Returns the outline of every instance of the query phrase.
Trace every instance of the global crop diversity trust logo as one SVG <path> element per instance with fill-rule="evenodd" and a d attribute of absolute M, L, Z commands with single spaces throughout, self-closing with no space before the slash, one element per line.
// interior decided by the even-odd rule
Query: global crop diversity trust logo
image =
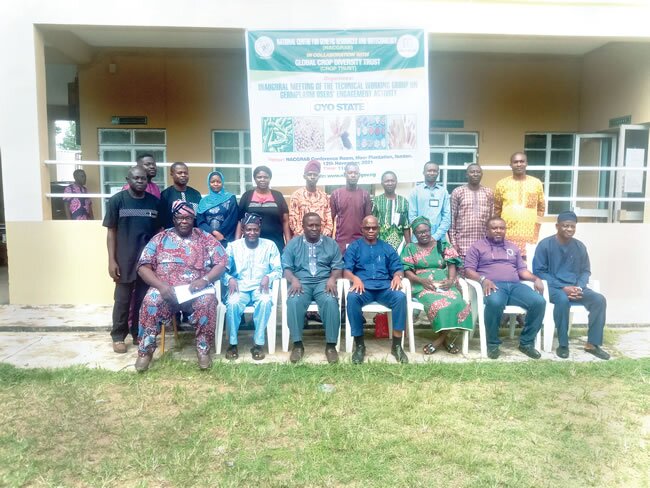
<path fill-rule="evenodd" d="M 269 59 L 271 58 L 275 48 L 273 40 L 267 36 L 261 36 L 255 41 L 254 46 L 255 51 L 258 56 L 263 59 Z"/>
<path fill-rule="evenodd" d="M 398 52 L 402 57 L 406 58 L 410 58 L 414 56 L 418 53 L 419 49 L 419 43 L 418 39 L 414 36 L 410 34 L 406 34 L 399 37 L 396 46 Z"/>

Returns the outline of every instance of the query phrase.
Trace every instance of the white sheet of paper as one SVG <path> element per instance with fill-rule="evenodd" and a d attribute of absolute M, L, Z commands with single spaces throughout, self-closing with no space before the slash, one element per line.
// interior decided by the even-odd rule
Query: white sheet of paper
<path fill-rule="evenodd" d="M 189 289 L 190 285 L 181 285 L 174 287 L 174 291 L 179 304 L 196 298 L 203 295 L 210 294 L 214 294 L 217 292 L 212 284 L 196 292 L 192 293 Z"/>

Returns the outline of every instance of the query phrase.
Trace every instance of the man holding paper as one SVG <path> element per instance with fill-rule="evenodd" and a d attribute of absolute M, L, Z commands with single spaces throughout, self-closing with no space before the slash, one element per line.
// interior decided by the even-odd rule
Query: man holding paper
<path fill-rule="evenodd" d="M 135 367 L 137 371 L 144 371 L 148 369 L 156 347 L 156 337 L 160 331 L 161 325 L 170 321 L 172 316 L 180 309 L 189 314 L 189 323 L 196 328 L 196 340 L 199 369 L 208 369 L 212 363 L 209 352 L 214 335 L 217 298 L 213 288 L 210 293 L 200 294 L 208 287 L 212 288 L 212 284 L 223 274 L 226 263 L 226 253 L 220 243 L 211 235 L 194 227 L 195 211 L 191 203 L 177 199 L 171 206 L 173 227 L 155 235 L 144 248 L 138 264 L 138 274 L 149 287 L 140 310 L 140 342 Z M 182 291 L 191 293 L 194 297 L 184 302 L 180 297 Z"/>

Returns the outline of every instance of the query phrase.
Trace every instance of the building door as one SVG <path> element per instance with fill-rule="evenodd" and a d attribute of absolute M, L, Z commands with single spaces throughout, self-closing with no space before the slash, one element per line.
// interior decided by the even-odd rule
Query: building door
<path fill-rule="evenodd" d="M 615 221 L 624 222 L 643 222 L 645 206 L 644 198 L 646 194 L 649 128 L 642 125 L 622 125 L 619 127 L 618 138 L 617 165 L 619 169 L 616 175 L 615 195 L 619 200 L 614 201 L 614 215 Z"/>
<path fill-rule="evenodd" d="M 613 216 L 614 178 L 616 155 L 616 136 L 609 134 L 599 134 L 576 134 L 574 150 L 574 163 L 575 167 L 572 173 L 571 195 L 572 205 L 576 214 L 583 217 L 596 218 L 612 222 Z"/>

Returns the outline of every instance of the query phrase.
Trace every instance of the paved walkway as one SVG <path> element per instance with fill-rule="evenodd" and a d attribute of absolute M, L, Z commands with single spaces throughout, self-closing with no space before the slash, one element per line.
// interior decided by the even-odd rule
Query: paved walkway
<path fill-rule="evenodd" d="M 129 344 L 127 354 L 113 354 L 109 334 L 111 319 L 111 306 L 47 306 L 39 307 L 6 305 L 0 307 L 0 361 L 24 368 L 52 368 L 79 365 L 116 371 L 121 370 L 132 371 L 136 356 L 136 347 Z M 650 356 L 650 327 L 638 328 L 616 328 L 616 343 L 604 345 L 614 358 L 627 357 L 636 359 Z M 491 361 L 480 358 L 478 337 L 474 337 L 470 342 L 468 355 L 451 355 L 444 351 L 439 351 L 429 357 L 422 354 L 422 346 L 431 340 L 431 331 L 426 329 L 416 329 L 416 352 L 408 355 L 412 363 L 438 362 L 459 363 L 471 361 Z M 259 362 L 252 361 L 249 354 L 252 332 L 243 330 L 240 335 L 240 362 L 263 364 L 272 363 L 289 363 L 289 353 L 282 352 L 278 325 L 277 346 L 276 353 Z M 323 334 L 321 329 L 305 331 L 305 342 L 306 353 L 304 362 L 325 365 Z M 371 329 L 365 332 L 369 361 L 396 362 L 389 353 L 390 343 L 388 339 L 373 339 Z M 175 357 L 192 361 L 196 360 L 192 333 L 181 333 L 181 343 L 177 349 L 170 330 L 167 335 L 167 351 Z M 530 360 L 517 351 L 517 340 L 504 339 L 500 361 L 513 362 Z M 578 362 L 600 361 L 581 349 L 586 337 L 579 336 L 572 338 L 570 360 Z M 553 354 L 542 352 L 542 359 L 562 361 Z M 341 352 L 341 361 L 349 361 L 349 355 Z M 215 360 L 223 359 L 223 355 L 214 355 Z"/>

